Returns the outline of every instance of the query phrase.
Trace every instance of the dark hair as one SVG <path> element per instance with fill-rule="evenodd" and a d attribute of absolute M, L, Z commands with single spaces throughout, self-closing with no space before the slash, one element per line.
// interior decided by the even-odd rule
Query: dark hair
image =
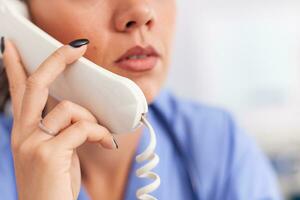
<path fill-rule="evenodd" d="M 8 103 L 10 99 L 10 95 L 9 90 L 8 80 L 5 69 L 2 58 L 1 60 L 0 58 L 0 112 L 4 112 L 5 111 L 5 107 L 7 103 Z"/>

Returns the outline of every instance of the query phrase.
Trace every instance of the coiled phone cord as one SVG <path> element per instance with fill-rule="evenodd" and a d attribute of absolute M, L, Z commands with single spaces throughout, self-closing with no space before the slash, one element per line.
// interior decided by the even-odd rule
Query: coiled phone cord
<path fill-rule="evenodd" d="M 155 173 L 151 171 L 154 168 L 158 165 L 159 161 L 159 156 L 155 153 L 156 143 L 156 137 L 155 132 L 153 128 L 144 115 L 143 114 L 141 122 L 149 129 L 150 138 L 150 142 L 145 151 L 140 154 L 136 156 L 136 162 L 141 163 L 145 161 L 150 161 L 138 169 L 136 171 L 136 175 L 140 178 L 148 178 L 153 180 L 153 182 L 145 186 L 138 189 L 136 193 L 136 197 L 140 200 L 157 200 L 157 199 L 149 194 L 158 188 L 160 184 L 160 177 Z"/>

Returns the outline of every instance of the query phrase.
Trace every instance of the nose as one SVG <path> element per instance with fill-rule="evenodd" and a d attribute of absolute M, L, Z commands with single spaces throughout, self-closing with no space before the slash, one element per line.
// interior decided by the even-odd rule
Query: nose
<path fill-rule="evenodd" d="M 136 29 L 137 29 L 141 28 L 145 26 L 149 31 L 153 25 L 155 16 L 154 17 L 154 12 L 153 7 L 143 0 L 136 0 L 128 1 L 122 0 L 124 4 L 120 6 L 116 12 L 114 19 L 115 23 L 115 27 L 117 31 L 122 32 L 130 32 Z"/>

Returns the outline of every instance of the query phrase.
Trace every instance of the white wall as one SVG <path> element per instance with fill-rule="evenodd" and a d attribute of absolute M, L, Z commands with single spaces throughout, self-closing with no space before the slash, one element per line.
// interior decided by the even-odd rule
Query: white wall
<path fill-rule="evenodd" d="M 253 133 L 265 147 L 272 150 L 279 145 L 296 141 L 300 145 L 300 1 L 296 0 L 254 0 L 228 1 L 216 0 L 212 1 L 194 0 L 180 0 L 178 4 L 178 27 L 174 51 L 173 61 L 168 84 L 175 92 L 183 96 L 190 97 L 206 103 L 225 106 L 235 113 L 243 126 Z"/>

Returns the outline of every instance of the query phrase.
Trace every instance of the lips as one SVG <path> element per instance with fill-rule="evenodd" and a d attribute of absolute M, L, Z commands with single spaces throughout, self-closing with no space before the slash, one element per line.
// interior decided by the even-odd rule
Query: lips
<path fill-rule="evenodd" d="M 139 46 L 135 46 L 123 54 L 120 58 L 115 61 L 115 64 L 119 67 L 123 69 L 135 72 L 139 72 L 148 71 L 154 68 L 156 65 L 160 57 L 156 50 L 151 46 L 149 46 L 145 48 L 143 48 Z"/>

